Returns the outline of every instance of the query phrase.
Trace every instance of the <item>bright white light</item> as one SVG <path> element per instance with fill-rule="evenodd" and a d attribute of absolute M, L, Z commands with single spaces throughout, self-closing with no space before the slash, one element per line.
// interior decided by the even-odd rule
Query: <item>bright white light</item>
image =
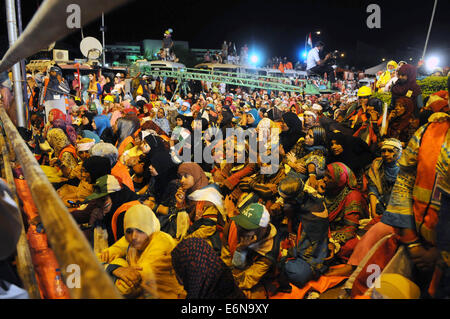
<path fill-rule="evenodd" d="M 426 61 L 426 66 L 429 70 L 433 70 L 434 69 L 438 66 L 439 62 L 439 58 L 435 56 L 431 56 L 433 57 L 429 57 Z"/>
<path fill-rule="evenodd" d="M 260 58 L 256 55 L 252 55 L 250 58 L 250 61 L 254 64 L 258 63 L 259 59 Z"/>

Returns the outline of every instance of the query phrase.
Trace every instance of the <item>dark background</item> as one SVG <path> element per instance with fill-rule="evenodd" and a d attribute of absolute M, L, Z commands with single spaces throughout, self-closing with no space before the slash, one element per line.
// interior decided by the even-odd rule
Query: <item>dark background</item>
<path fill-rule="evenodd" d="M 238 50 L 245 44 L 266 59 L 273 56 L 287 57 L 292 61 L 297 61 L 304 49 L 306 35 L 312 31 L 313 42 L 320 39 L 326 43 L 325 51 L 339 50 L 346 53 L 340 64 L 364 68 L 370 67 L 381 62 L 382 58 L 408 61 L 412 57 L 415 64 L 421 56 L 425 42 L 434 2 L 433 0 L 423 0 L 419 2 L 400 0 L 381 1 L 345 0 L 318 0 L 274 1 L 234 0 L 220 1 L 188 0 L 180 2 L 136 0 L 105 15 L 106 32 L 105 39 L 106 44 L 113 44 L 117 42 L 139 42 L 145 39 L 162 39 L 163 32 L 169 28 L 174 30 L 173 39 L 188 41 L 190 48 L 201 48 L 220 49 L 223 40 L 235 42 Z M 428 45 L 427 55 L 436 54 L 441 58 L 441 65 L 448 65 L 450 21 L 448 15 L 450 11 L 450 0 L 439 0 Z M 369 29 L 366 24 L 366 19 L 370 14 L 365 11 L 370 2 L 381 6 L 381 29 Z M 34 14 L 42 0 L 22 0 L 22 19 L 24 28 Z M 81 32 L 77 31 L 58 43 L 55 48 L 69 49 L 79 53 L 79 43 L 81 39 Z M 0 1 L 0 13 L 3 18 L 0 27 L 0 54 L 3 55 L 8 45 L 4 1 Z M 101 41 L 101 18 L 82 28 L 85 36 L 93 36 Z M 318 30 L 322 31 L 320 36 L 314 34 Z"/>

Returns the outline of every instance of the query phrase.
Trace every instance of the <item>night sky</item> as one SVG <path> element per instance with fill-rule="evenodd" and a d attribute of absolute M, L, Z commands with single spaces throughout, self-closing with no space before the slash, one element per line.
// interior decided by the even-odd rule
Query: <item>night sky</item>
<path fill-rule="evenodd" d="M 346 58 L 342 62 L 350 66 L 369 67 L 379 63 L 382 58 L 399 60 L 413 58 L 414 63 L 421 56 L 425 41 L 434 1 L 424 0 L 417 2 L 401 0 L 380 1 L 336 0 L 257 1 L 249 0 L 207 1 L 201 0 L 176 2 L 172 1 L 156 1 L 137 0 L 106 15 L 105 22 L 107 27 L 106 44 L 118 42 L 138 42 L 144 39 L 161 39 L 164 31 L 171 27 L 174 31 L 172 39 L 188 41 L 190 48 L 219 48 L 224 40 L 236 42 L 237 49 L 246 44 L 265 58 L 276 55 L 288 58 L 292 61 L 297 61 L 305 45 L 305 38 L 308 33 L 321 30 L 320 36 L 313 33 L 313 42 L 320 39 L 326 43 L 325 51 L 339 50 L 346 53 Z M 449 42 L 450 20 L 447 15 L 450 11 L 450 0 L 439 0 L 428 46 L 427 54 L 436 54 L 440 56 L 442 64 L 449 65 L 450 44 Z M 369 29 L 366 25 L 366 20 L 370 13 L 365 12 L 369 3 L 375 3 L 381 6 L 381 29 Z M 22 16 L 24 27 L 28 23 L 41 0 L 22 0 Z M 101 19 L 83 28 L 84 36 L 93 36 L 101 40 L 101 34 L 99 30 Z M 68 45 L 76 48 L 81 40 L 81 32 L 77 32 L 57 43 L 57 47 Z M 2 26 L 0 53 L 5 53 L 6 27 L 6 18 Z M 0 11 L 5 16 L 4 1 L 0 1 Z"/>

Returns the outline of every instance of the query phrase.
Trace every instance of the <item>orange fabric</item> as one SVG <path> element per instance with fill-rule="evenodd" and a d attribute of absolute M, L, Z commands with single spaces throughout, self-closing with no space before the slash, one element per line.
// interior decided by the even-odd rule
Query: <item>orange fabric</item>
<path fill-rule="evenodd" d="M 133 201 L 125 203 L 118 208 L 114 213 L 113 217 L 112 218 L 111 225 L 115 241 L 117 241 L 117 220 L 120 214 L 125 212 L 130 208 L 135 205 L 137 205 L 141 204 L 140 202 L 136 200 L 137 201 Z"/>
<path fill-rule="evenodd" d="M 134 139 L 133 140 L 133 136 L 129 136 L 123 140 L 120 145 L 118 149 L 119 157 L 124 153 L 125 149 L 125 148 L 129 143 L 133 143 Z"/>
<path fill-rule="evenodd" d="M 284 67 L 282 63 L 280 63 L 278 68 L 283 74 L 284 72 Z"/>
<path fill-rule="evenodd" d="M 118 179 L 119 183 L 120 183 L 127 186 L 128 188 L 134 192 L 135 192 L 134 184 L 130 175 L 127 167 L 119 161 L 117 161 L 116 165 L 112 168 L 111 172 L 111 176 L 112 175 Z"/>
<path fill-rule="evenodd" d="M 331 288 L 339 284 L 344 280 L 348 278 L 348 276 L 321 276 L 318 280 L 314 281 L 309 281 L 304 287 L 300 288 L 296 286 L 291 284 L 292 290 L 290 293 L 278 293 L 268 299 L 303 299 L 307 292 L 311 290 L 318 291 L 316 292 L 322 293 Z"/>
<path fill-rule="evenodd" d="M 159 135 L 164 141 L 169 142 L 170 142 L 170 137 L 169 137 L 166 135 Z"/>
<path fill-rule="evenodd" d="M 133 135 L 133 137 L 137 137 L 140 132 L 141 132 L 141 128 L 139 128 Z"/>
<path fill-rule="evenodd" d="M 78 155 L 76 150 L 74 146 L 71 144 L 70 144 L 64 148 L 60 153 L 58 157 L 61 161 L 63 153 L 68 152 L 69 152 L 73 155 L 75 159 L 78 159 Z"/>
<path fill-rule="evenodd" d="M 16 191 L 23 204 L 23 209 L 29 220 L 33 220 L 35 218 L 39 216 L 38 211 L 33 201 L 31 193 L 27 184 L 26 180 L 19 179 L 15 179 Z"/>
<path fill-rule="evenodd" d="M 399 244 L 397 239 L 395 236 L 389 238 L 383 242 L 369 259 L 364 266 L 360 273 L 356 277 L 352 287 L 351 295 L 352 299 L 363 295 L 368 289 L 367 284 L 367 280 L 369 276 L 373 274 L 373 271 L 368 271 L 367 268 L 370 265 L 375 264 L 379 266 L 382 271 L 392 258 L 396 252 Z"/>
<path fill-rule="evenodd" d="M 450 126 L 450 121 L 439 123 L 431 123 L 426 130 L 422 138 L 421 146 L 420 146 L 418 154 L 418 162 L 415 186 L 426 190 L 433 191 L 436 177 L 436 166 L 439 155 L 441 151 L 441 147 L 443 143 Z M 439 219 L 437 211 L 431 206 L 427 208 L 429 200 L 424 202 L 413 196 L 414 202 L 413 207 L 416 225 L 420 224 L 424 221 L 423 227 L 424 226 L 431 230 L 434 229 Z"/>

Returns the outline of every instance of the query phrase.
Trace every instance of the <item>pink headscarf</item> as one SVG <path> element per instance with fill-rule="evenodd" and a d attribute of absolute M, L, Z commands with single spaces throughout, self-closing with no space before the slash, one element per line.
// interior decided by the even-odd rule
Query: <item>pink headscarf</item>
<path fill-rule="evenodd" d="M 110 121 L 111 126 L 113 126 L 119 118 L 123 116 L 121 112 L 119 111 L 114 111 L 112 114 Z"/>

